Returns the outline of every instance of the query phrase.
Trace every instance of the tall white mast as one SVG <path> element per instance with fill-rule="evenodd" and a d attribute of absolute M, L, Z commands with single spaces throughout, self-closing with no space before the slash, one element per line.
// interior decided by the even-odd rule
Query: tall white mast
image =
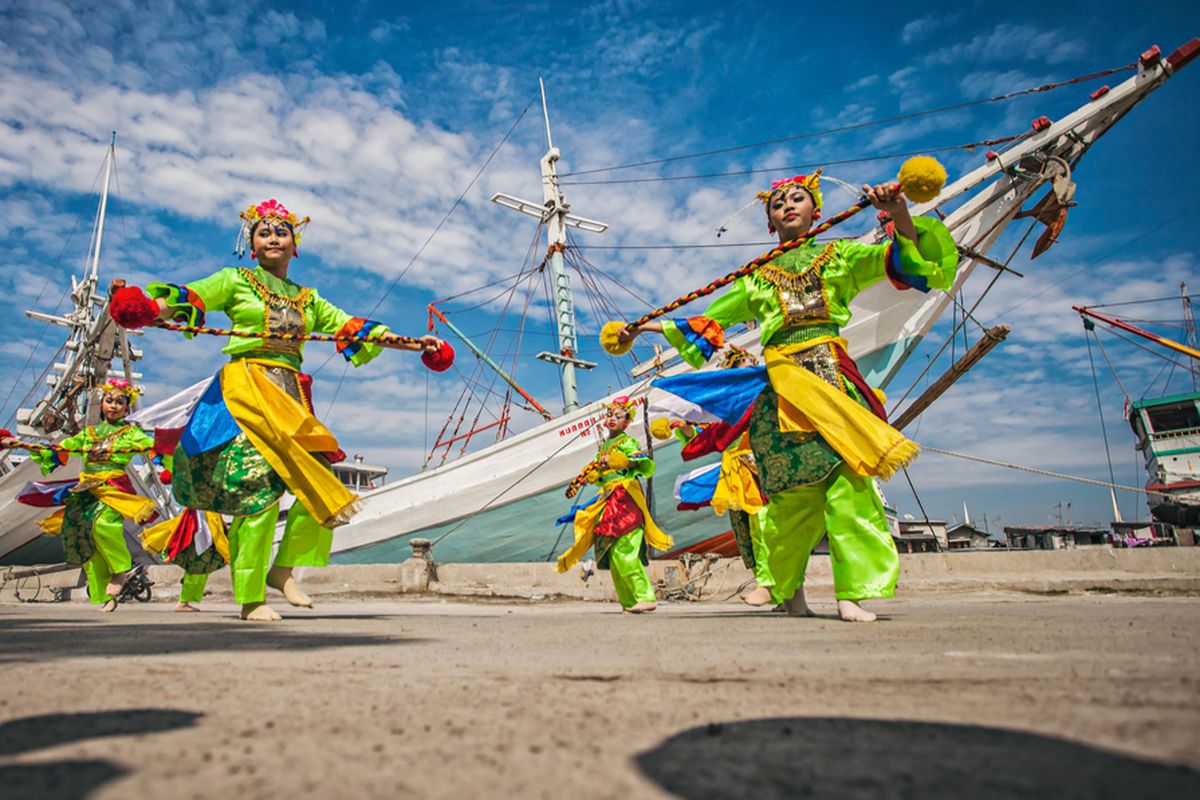
<path fill-rule="evenodd" d="M 105 162 L 105 178 L 100 202 L 94 239 L 94 247 L 91 256 L 91 266 L 87 278 L 93 282 L 98 281 L 98 269 L 108 198 L 115 159 L 115 140 L 116 132 L 113 130 L 108 151 Z"/>
<path fill-rule="evenodd" d="M 507 208 L 539 218 L 547 227 L 548 259 L 554 285 L 554 311 L 558 337 L 559 350 L 556 354 L 548 351 L 537 354 L 537 358 L 559 365 L 561 378 L 564 413 L 569 413 L 579 407 L 575 369 L 593 369 L 597 364 L 576 357 L 577 345 L 573 296 L 570 280 L 564 264 L 563 254 L 566 243 L 567 226 L 590 232 L 601 233 L 607 230 L 607 224 L 573 215 L 559 188 L 556 164 L 561 156 L 560 149 L 553 147 L 543 82 L 539 78 L 548 150 L 540 161 L 544 203 L 538 204 L 502 193 L 494 194 L 492 201 Z"/>
<path fill-rule="evenodd" d="M 1191 300 L 1185 283 L 1181 282 L 1179 288 L 1182 296 L 1185 330 L 1187 344 L 1194 349 L 1200 349 L 1200 344 L 1198 344 Z M 1197 380 L 1200 369 L 1194 360 L 1189 360 L 1189 370 L 1191 378 L 1193 391 L 1197 390 Z"/>
<path fill-rule="evenodd" d="M 84 425 L 97 422 L 99 411 L 93 388 L 106 380 L 113 358 L 121 358 L 126 379 L 132 381 L 141 379 L 142 375 L 131 370 L 132 362 L 141 358 L 141 352 L 129 345 L 126 332 L 114 325 L 107 311 L 107 297 L 98 290 L 98 272 L 108 200 L 115 167 L 115 133 L 113 131 L 105 159 L 105 176 L 89 252 L 82 279 L 72 278 L 71 296 L 75 309 L 61 316 L 34 311 L 26 311 L 27 317 L 69 328 L 64 362 L 53 364 L 46 380 L 50 387 L 45 396 L 31 409 L 18 409 L 16 415 L 19 434 L 47 437 L 74 432 Z"/>

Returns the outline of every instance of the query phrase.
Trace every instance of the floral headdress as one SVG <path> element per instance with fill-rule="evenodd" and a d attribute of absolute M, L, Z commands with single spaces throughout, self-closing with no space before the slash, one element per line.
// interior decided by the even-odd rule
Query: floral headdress
<path fill-rule="evenodd" d="M 613 397 L 612 400 L 604 404 L 604 409 L 617 408 L 626 411 L 627 419 L 632 422 L 636 418 L 637 406 L 637 401 L 624 395 Z"/>
<path fill-rule="evenodd" d="M 768 205 L 775 194 L 780 191 L 793 186 L 806 190 L 812 198 L 816 209 L 820 209 L 823 204 L 823 200 L 820 188 L 820 179 L 822 169 L 818 169 L 810 175 L 800 175 L 773 181 L 769 191 L 758 192 L 756 196 L 764 205 Z"/>
<path fill-rule="evenodd" d="M 723 352 L 720 364 L 720 368 L 724 369 L 732 367 L 737 361 L 749 359 L 754 365 L 758 365 L 758 360 L 753 354 L 746 350 L 735 345 L 729 345 Z"/>
<path fill-rule="evenodd" d="M 234 249 L 234 254 L 241 258 L 245 256 L 249 246 L 252 231 L 257 224 L 272 221 L 284 224 L 292 231 L 294 243 L 298 248 L 301 241 L 303 230 L 312 219 L 308 216 L 300 218 L 273 198 L 272 198 L 256 205 L 251 205 L 239 215 L 242 222 Z"/>
<path fill-rule="evenodd" d="M 132 406 L 140 394 L 139 390 L 124 379 L 114 378 L 97 388 L 102 397 L 115 393 L 123 394 L 127 399 L 129 406 Z"/>

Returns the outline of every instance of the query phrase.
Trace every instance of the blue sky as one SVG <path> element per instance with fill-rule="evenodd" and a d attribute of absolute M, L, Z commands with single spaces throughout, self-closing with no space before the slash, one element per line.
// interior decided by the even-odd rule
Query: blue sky
<path fill-rule="evenodd" d="M 537 161 L 546 146 L 540 116 L 532 106 L 421 257 L 411 259 L 535 95 L 539 75 L 546 78 L 555 143 L 567 172 L 736 146 L 976 99 L 1129 63 L 1152 43 L 1169 52 L 1200 30 L 1195 4 L 1158 5 L 1152 13 L 1128 3 L 1009 3 L 929 2 L 880 13 L 855 5 L 804 10 L 794 3 L 389 3 L 293 4 L 266 12 L 241 3 L 17 2 L 0 6 L 0 219 L 0 368 L 23 388 L 55 349 L 54 333 L 19 316 L 29 306 L 52 310 L 69 275 L 80 271 L 108 131 L 117 129 L 119 190 L 105 242 L 104 276 L 185 281 L 228 264 L 238 209 L 272 195 L 314 220 L 293 275 L 355 313 L 373 312 L 402 332 L 421 332 L 427 303 L 518 272 L 530 251 L 545 252 L 528 221 L 487 202 L 496 190 L 538 199 Z M 981 319 L 1012 324 L 1012 337 L 925 415 L 914 437 L 934 446 L 1095 478 L 1108 477 L 1087 356 L 1074 304 L 1172 295 L 1182 279 L 1200 288 L 1194 237 L 1200 67 L 1192 65 L 1131 113 L 1082 161 L 1074 209 L 1061 244 L 1031 264 L 1028 244 L 1012 264 L 1028 277 L 1002 280 L 979 308 Z M 318 408 L 338 397 L 326 418 L 347 448 L 403 474 L 416 469 L 463 387 L 455 372 L 430 380 L 416 361 L 395 353 L 351 374 L 314 344 L 307 361 L 317 373 Z M 1117 84 L 1126 73 L 1102 81 L 901 124 L 581 178 L 664 177 L 773 167 L 956 144 L 1022 131 L 1036 115 L 1062 116 L 1102 83 Z M 567 186 L 575 212 L 612 225 L 603 237 L 580 237 L 592 246 L 716 243 L 714 230 L 771 175 L 639 183 Z M 950 518 L 967 499 L 973 514 L 1006 523 L 1044 521 L 1069 500 L 1076 522 L 1108 519 L 1107 491 L 924 455 L 911 472 L 930 515 Z M 587 258 L 641 297 L 661 303 L 760 252 L 749 248 L 584 251 Z M 151 402 L 216 370 L 220 341 L 184 342 L 153 331 L 143 339 Z M 536 292 L 528 307 L 529 333 L 517 349 L 503 330 L 493 354 L 515 356 L 519 379 L 549 408 L 561 403 L 551 367 L 528 357 L 551 344 L 544 299 Z M 1111 375 L 1100 376 L 1118 482 L 1144 483 L 1121 414 L 1123 399 Z M 1130 394 L 1155 393 L 1160 363 L 1111 338 L 1105 341 Z M 501 302 L 482 292 L 442 306 L 470 334 L 496 325 Z M 601 319 L 578 286 L 583 356 L 601 359 L 593 338 Z M 606 360 L 580 383 L 585 399 L 625 382 Z M 898 161 L 831 169 L 847 181 L 884 180 Z M 907 386 L 950 328 L 943 324 L 891 388 Z M 721 241 L 766 241 L 756 216 Z M 886 489 L 902 512 L 919 513 L 901 480 Z M 980 152 L 946 156 L 952 176 L 979 164 Z M 1179 305 L 1140 310 L 1146 318 L 1179 322 Z M 630 316 L 645 307 L 610 284 L 612 297 Z M 525 299 L 521 295 L 501 326 L 513 328 Z M 1121 511 L 1132 518 L 1142 503 L 1126 494 Z M 518 410 L 512 426 L 528 428 L 537 418 Z M 973 301 L 987 277 L 980 272 L 966 291 Z M 1179 369 L 1169 389 L 1188 388 Z M 830 192 L 830 207 L 850 201 Z"/>

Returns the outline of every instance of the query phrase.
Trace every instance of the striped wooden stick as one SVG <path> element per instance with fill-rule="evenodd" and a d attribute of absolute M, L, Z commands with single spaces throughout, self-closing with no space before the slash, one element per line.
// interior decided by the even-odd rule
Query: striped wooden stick
<path fill-rule="evenodd" d="M 758 257 L 732 272 L 651 312 L 626 325 L 625 329 L 631 332 L 642 325 L 716 291 L 741 277 L 748 275 L 780 255 L 805 244 L 813 238 L 850 218 L 872 204 L 863 196 L 857 203 L 810 230 L 796 239 L 782 243 L 775 249 Z"/>
<path fill-rule="evenodd" d="M 384 342 L 357 334 L 316 334 L 312 333 L 300 334 L 243 331 L 238 330 L 182 325 L 159 320 L 151 323 L 156 327 L 183 333 L 223 336 L 233 336 L 245 338 L 291 341 L 363 342 L 396 349 L 402 343 L 420 348 L 422 344 L 420 340 L 414 337 L 398 336 L 399 342 Z"/>

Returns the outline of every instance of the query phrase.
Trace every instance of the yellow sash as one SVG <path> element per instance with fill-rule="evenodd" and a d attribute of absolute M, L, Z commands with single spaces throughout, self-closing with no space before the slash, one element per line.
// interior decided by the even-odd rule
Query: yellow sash
<path fill-rule="evenodd" d="M 877 476 L 886 481 L 899 469 L 911 462 L 919 452 L 917 445 L 847 395 L 794 362 L 791 356 L 815 346 L 836 342 L 844 348 L 846 343 L 839 337 L 822 337 L 806 343 L 766 348 L 764 354 L 770 381 L 779 398 L 780 431 L 818 432 L 853 471 L 862 476 Z"/>
<path fill-rule="evenodd" d="M 740 441 L 726 450 L 722 455 L 720 475 L 711 503 L 714 512 L 719 515 L 724 515 L 728 509 L 740 510 L 753 515 L 762 509 L 766 503 L 760 492 L 754 471 L 741 456 L 750 452 L 748 433 L 744 435 Z"/>
<path fill-rule="evenodd" d="M 143 548 L 148 551 L 160 554 L 165 553 L 170 545 L 170 541 L 181 519 L 182 515 L 158 523 L 143 530 L 141 537 Z M 228 540 L 223 519 L 219 513 L 208 511 L 203 511 L 211 533 L 214 547 L 226 562 L 230 561 Z"/>
<path fill-rule="evenodd" d="M 78 483 L 72 490 L 78 492 L 86 491 L 92 494 L 102 503 L 117 512 L 125 519 L 130 519 L 139 524 L 144 524 L 158 512 L 156 504 L 152 500 L 111 487 L 105 482 L 125 475 L 124 470 L 105 470 L 98 472 L 85 472 L 80 474 Z M 65 509 L 60 509 L 37 523 L 45 535 L 52 536 L 61 535 Z"/>
<path fill-rule="evenodd" d="M 639 481 L 635 478 L 628 478 L 608 483 L 594 501 L 586 507 L 577 512 L 574 522 L 575 544 L 558 559 L 556 565 L 556 571 L 560 573 L 568 571 L 592 546 L 594 538 L 594 529 L 604 509 L 607 498 L 616 487 L 623 486 L 643 514 L 644 539 L 648 546 L 661 551 L 668 551 L 674 544 L 673 538 L 658 528 L 651 516 Z"/>
<path fill-rule="evenodd" d="M 50 515 L 44 518 L 37 523 L 45 536 L 57 536 L 61 534 L 64 519 L 65 509 L 60 508 Z"/>
<path fill-rule="evenodd" d="M 263 372 L 263 365 L 277 367 L 285 365 L 252 359 L 239 359 L 226 364 L 221 374 L 223 396 L 229 412 L 252 444 L 280 476 L 289 489 L 322 526 L 331 527 L 347 523 L 357 510 L 357 497 L 347 489 L 313 452 L 335 452 L 339 449 L 337 440 L 311 412 L 272 382 Z"/>

